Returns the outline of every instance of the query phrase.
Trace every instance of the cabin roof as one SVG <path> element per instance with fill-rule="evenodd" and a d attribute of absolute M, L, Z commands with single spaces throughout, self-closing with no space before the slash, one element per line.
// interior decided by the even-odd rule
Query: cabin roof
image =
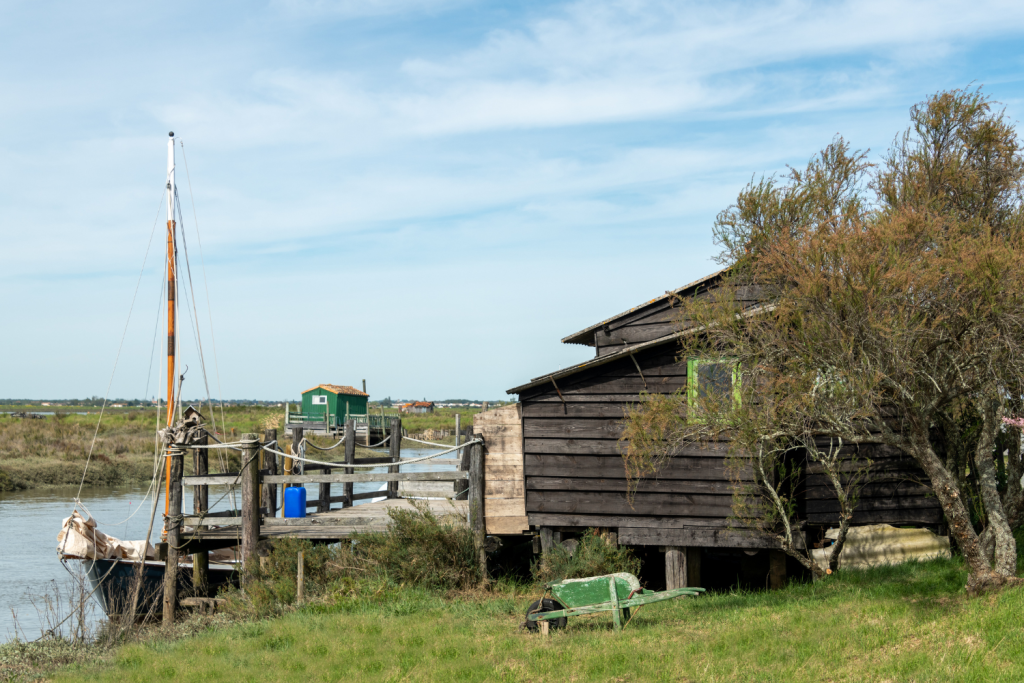
<path fill-rule="evenodd" d="M 621 318 L 647 307 L 654 305 L 674 296 L 683 294 L 722 275 L 728 269 L 722 269 L 672 291 L 666 291 L 663 295 L 656 297 L 641 304 L 561 339 L 562 343 L 580 344 L 594 347 L 594 331 Z"/>
<path fill-rule="evenodd" d="M 550 373 L 535 378 L 523 385 L 507 390 L 506 394 L 519 394 L 528 389 L 572 375 L 583 370 L 595 368 L 631 355 L 637 352 L 663 345 L 702 331 L 705 326 L 696 326 L 672 333 L 654 340 L 625 346 L 616 352 L 594 358 L 578 364 Z M 753 306 L 742 313 L 743 318 L 772 310 L 776 307 L 772 304 Z"/>
<path fill-rule="evenodd" d="M 349 395 L 367 397 L 370 395 L 350 386 L 344 385 L 320 384 L 317 386 L 306 390 L 300 393 L 304 394 L 317 389 L 322 389 L 336 395 Z"/>

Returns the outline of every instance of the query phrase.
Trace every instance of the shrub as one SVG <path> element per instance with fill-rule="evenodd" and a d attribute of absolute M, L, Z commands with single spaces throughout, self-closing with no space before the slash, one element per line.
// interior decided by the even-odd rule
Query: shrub
<path fill-rule="evenodd" d="M 582 578 L 621 572 L 639 574 L 641 562 L 628 548 L 611 545 L 592 529 L 588 529 L 573 549 L 572 544 L 557 544 L 532 565 L 531 569 L 535 580 L 542 583 L 574 578 Z"/>
<path fill-rule="evenodd" d="M 392 508 L 387 512 L 392 522 L 386 531 L 356 535 L 355 555 L 362 566 L 391 581 L 439 590 L 451 590 L 469 587 L 479 582 L 480 576 L 472 532 L 459 516 L 438 517 L 425 504 L 414 502 L 415 510 Z"/>

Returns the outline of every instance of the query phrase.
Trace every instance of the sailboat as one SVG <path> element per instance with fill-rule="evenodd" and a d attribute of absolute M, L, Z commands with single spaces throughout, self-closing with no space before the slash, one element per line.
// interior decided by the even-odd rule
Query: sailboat
<path fill-rule="evenodd" d="M 150 542 L 158 495 L 159 472 L 155 470 L 152 484 L 153 508 L 146 540 L 123 541 L 98 531 L 96 520 L 79 512 L 80 500 L 76 499 L 76 505 L 70 516 L 64 520 L 58 538 L 58 554 L 62 563 L 70 560 L 82 562 L 96 598 L 108 616 L 129 614 L 141 617 L 160 612 L 166 565 L 157 555 L 156 549 Z M 178 281 L 177 272 L 177 236 L 174 132 L 169 132 L 166 191 L 167 211 L 166 254 L 167 290 L 167 394 L 165 423 L 168 430 L 176 425 L 175 414 L 181 418 L 180 384 L 175 386 L 178 343 L 176 338 Z M 215 593 L 218 588 L 238 582 L 237 553 L 231 548 L 209 551 L 207 579 L 203 592 Z M 178 564 L 178 595 L 192 594 L 193 556 L 185 555 Z M 170 449 L 163 445 L 165 495 L 164 534 L 166 537 L 170 495 L 171 466 Z M 198 425 L 202 415 L 190 408 L 188 418 Z"/>

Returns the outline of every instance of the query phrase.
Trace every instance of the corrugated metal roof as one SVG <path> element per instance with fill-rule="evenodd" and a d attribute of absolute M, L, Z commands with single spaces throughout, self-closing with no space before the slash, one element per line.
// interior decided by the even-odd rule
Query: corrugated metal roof
<path fill-rule="evenodd" d="M 594 346 L 593 333 L 599 328 L 627 315 L 676 295 L 681 294 L 689 289 L 697 287 L 724 273 L 729 268 L 724 268 L 695 281 L 671 291 L 667 291 L 662 295 L 647 301 L 626 311 L 602 321 L 562 339 L 562 343 L 571 343 Z"/>
<path fill-rule="evenodd" d="M 370 395 L 353 387 L 345 385 L 321 384 L 317 386 L 306 390 L 300 393 L 304 394 L 317 389 L 322 389 L 335 394 L 336 395 L 350 395 L 366 397 Z"/>

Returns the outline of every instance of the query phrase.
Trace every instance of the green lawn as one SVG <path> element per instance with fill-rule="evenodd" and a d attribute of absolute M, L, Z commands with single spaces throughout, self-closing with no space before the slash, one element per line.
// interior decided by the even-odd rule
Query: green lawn
<path fill-rule="evenodd" d="M 962 592 L 966 576 L 958 559 L 837 575 L 819 584 L 798 584 L 776 592 L 711 595 L 656 604 L 644 608 L 623 633 L 612 632 L 610 616 L 570 619 L 569 627 L 546 638 L 519 630 L 522 612 L 534 596 L 507 590 L 493 597 L 446 600 L 422 591 L 392 588 L 374 595 L 343 595 L 272 620 L 211 629 L 176 643 L 156 640 L 120 648 L 107 662 L 64 669 L 54 680 L 65 681 L 350 681 L 772 681 L 871 680 L 1014 681 L 1024 679 L 1024 634 L 1021 629 L 1024 590 L 1014 589 L 980 599 L 967 599 Z"/>

